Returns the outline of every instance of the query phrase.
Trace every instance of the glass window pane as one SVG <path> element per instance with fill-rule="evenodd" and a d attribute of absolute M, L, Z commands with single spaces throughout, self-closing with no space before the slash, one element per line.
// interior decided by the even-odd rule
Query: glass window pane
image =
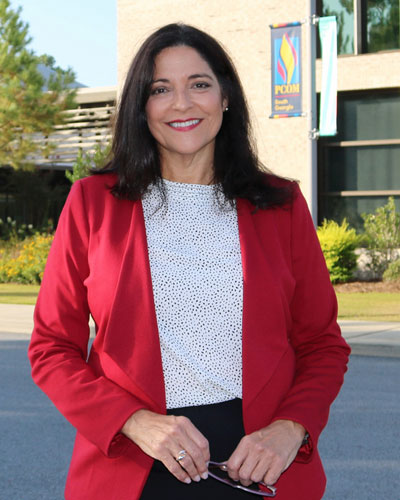
<path fill-rule="evenodd" d="M 395 89 L 392 93 L 376 93 L 372 95 L 353 96 L 339 95 L 338 104 L 338 135 L 331 140 L 335 141 L 387 139 L 400 139 L 400 91 Z"/>
<path fill-rule="evenodd" d="M 360 214 L 367 213 L 373 213 L 377 208 L 387 204 L 388 197 L 348 197 L 328 196 L 321 199 L 321 210 L 323 217 L 329 220 L 334 220 L 340 223 L 345 217 L 350 225 L 360 231 L 363 229 L 363 220 Z M 400 196 L 394 196 L 396 207 L 396 211 L 400 211 Z"/>
<path fill-rule="evenodd" d="M 383 191 L 400 190 L 400 145 L 346 146 L 329 146 L 329 144 L 344 141 L 400 139 L 400 90 L 393 89 L 368 93 L 364 92 L 340 93 L 338 97 L 338 136 L 321 139 L 319 143 L 320 153 L 318 162 L 319 174 L 319 214 L 320 220 L 324 218 L 333 219 L 340 222 L 345 216 L 353 226 L 361 228 L 362 224 L 361 213 L 373 211 L 387 202 L 387 196 L 347 196 L 343 197 L 332 194 L 339 191 Z M 395 196 L 399 209 L 400 196 Z"/>
<path fill-rule="evenodd" d="M 327 167 L 323 175 L 323 187 L 325 191 L 388 190 L 400 190 L 400 146 L 380 146 L 373 147 L 327 148 Z"/>
<path fill-rule="evenodd" d="M 336 16 L 337 22 L 338 35 L 337 46 L 339 55 L 346 54 L 354 54 L 354 13 L 353 0 L 322 0 L 322 16 Z"/>
<path fill-rule="evenodd" d="M 384 50 L 396 49 L 400 48 L 399 15 L 399 10 L 400 0 L 366 0 L 366 4 L 367 10 L 366 14 L 367 32 L 367 52 L 374 52 Z"/>

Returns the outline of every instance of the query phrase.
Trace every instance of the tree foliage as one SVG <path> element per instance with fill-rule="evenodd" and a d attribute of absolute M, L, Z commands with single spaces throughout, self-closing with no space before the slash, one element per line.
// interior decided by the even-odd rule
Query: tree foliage
<path fill-rule="evenodd" d="M 400 280 L 400 258 L 398 258 L 390 263 L 387 268 L 385 272 L 383 274 L 383 279 L 386 281 L 395 281 Z"/>
<path fill-rule="evenodd" d="M 111 144 L 106 144 L 98 143 L 93 152 L 84 152 L 80 149 L 71 171 L 66 170 L 65 175 L 70 182 L 73 183 L 77 180 L 81 179 L 90 175 L 92 170 L 100 168 L 104 166 L 111 152 Z"/>
<path fill-rule="evenodd" d="M 0 165 L 7 165 L 17 168 L 29 165 L 27 158 L 30 154 L 39 153 L 45 156 L 52 147 L 44 144 L 35 134 L 48 135 L 56 124 L 61 124 L 64 120 L 62 112 L 73 107 L 75 91 L 68 87 L 74 82 L 75 76 L 71 69 L 64 70 L 55 66 L 54 58 L 48 55 L 37 55 L 28 48 L 31 41 L 28 33 L 29 25 L 20 19 L 21 7 L 14 11 L 10 6 L 10 0 L 0 0 Z M 40 64 L 51 70 L 49 77 L 46 81 L 39 70 Z"/>
<path fill-rule="evenodd" d="M 387 204 L 376 209 L 375 213 L 369 214 L 361 214 L 364 221 L 365 236 L 364 237 L 367 244 L 370 261 L 368 266 L 377 278 L 381 278 L 390 263 L 396 260 L 400 246 L 400 214 L 396 212 L 395 202 L 393 197 L 389 197 Z"/>

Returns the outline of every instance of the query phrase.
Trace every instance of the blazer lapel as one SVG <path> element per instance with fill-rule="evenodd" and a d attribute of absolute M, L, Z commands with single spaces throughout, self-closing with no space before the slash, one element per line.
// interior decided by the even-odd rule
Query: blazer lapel
<path fill-rule="evenodd" d="M 243 276 L 243 336 L 242 340 L 243 348 L 243 405 L 244 409 L 249 406 L 252 401 L 271 377 L 288 345 L 286 333 L 285 313 L 282 301 L 282 291 L 272 270 L 267 248 L 264 248 L 260 240 L 251 210 L 255 210 L 248 201 L 241 199 L 237 199 L 239 233 L 242 258 Z M 262 229 L 269 230 L 268 220 L 272 215 L 268 215 Z M 271 241 L 275 235 L 273 229 L 271 235 Z"/>
<path fill-rule="evenodd" d="M 132 208 L 128 239 L 122 254 L 119 276 L 104 340 L 104 350 L 114 362 L 113 372 L 118 368 L 122 370 L 121 381 L 127 375 L 138 397 L 143 397 L 155 410 L 164 413 L 166 408 L 160 344 L 154 302 L 143 212 L 141 202 L 135 202 Z M 253 207 L 246 200 L 237 199 L 238 221 L 243 273 L 243 407 L 249 405 L 273 374 L 288 345 L 286 331 L 285 310 L 282 300 L 282 290 L 271 268 L 268 249 L 261 243 L 251 211 Z M 269 231 L 268 216 L 262 228 Z M 271 240 L 271 248 L 275 244 Z"/>
<path fill-rule="evenodd" d="M 104 350 L 117 366 L 125 372 L 136 389 L 135 393 L 140 397 L 146 398 L 153 408 L 164 414 L 166 405 L 160 345 L 154 302 L 143 213 L 141 203 L 136 201 L 133 205 L 128 239 L 122 256 L 119 276 L 104 342 Z"/>

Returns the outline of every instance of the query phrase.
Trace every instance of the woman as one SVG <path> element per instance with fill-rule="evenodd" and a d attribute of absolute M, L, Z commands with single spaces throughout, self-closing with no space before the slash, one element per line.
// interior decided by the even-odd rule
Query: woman
<path fill-rule="evenodd" d="M 320 500 L 326 481 L 317 450 L 318 437 L 326 424 L 329 408 L 342 383 L 349 353 L 336 322 L 336 300 L 305 202 L 296 184 L 262 172 L 251 144 L 248 112 L 238 77 L 227 55 L 213 38 L 192 27 L 174 23 L 158 30 L 145 41 L 132 63 L 121 98 L 113 142 L 113 159 L 101 173 L 74 184 L 62 214 L 48 261 L 35 312 L 35 326 L 29 351 L 34 379 L 78 431 L 65 492 L 67 500 L 122 500 L 163 498 L 256 498 L 253 494 L 214 480 L 211 461 L 223 462 L 233 485 L 253 488 L 261 481 L 276 488 L 277 500 Z M 87 360 L 89 313 L 95 319 L 96 335 Z M 276 490 L 260 486 L 270 496 Z"/>

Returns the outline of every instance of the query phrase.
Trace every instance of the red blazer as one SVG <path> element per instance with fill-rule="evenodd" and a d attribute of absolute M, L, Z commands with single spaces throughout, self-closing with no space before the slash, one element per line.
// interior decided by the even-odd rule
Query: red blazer
<path fill-rule="evenodd" d="M 133 500 L 139 498 L 153 460 L 119 432 L 127 418 L 138 409 L 147 408 L 160 413 L 166 413 L 164 383 L 142 208 L 141 203 L 116 199 L 107 188 L 115 182 L 115 177 L 109 174 L 87 178 L 74 184 L 64 208 L 49 256 L 35 312 L 35 325 L 29 350 L 33 378 L 77 430 L 77 435 L 65 491 L 66 500 Z M 325 477 L 317 449 L 318 438 L 327 421 L 329 408 L 341 386 L 349 353 L 336 322 L 337 302 L 306 204 L 296 184 L 296 195 L 292 207 L 255 211 L 247 200 L 237 199 L 239 229 L 243 271 L 243 416 L 246 433 L 250 433 L 278 419 L 288 419 L 301 423 L 311 435 L 310 445 L 301 449 L 295 461 L 277 482 L 277 500 L 320 500 L 325 489 Z M 90 312 L 96 325 L 96 337 L 87 360 Z"/>

